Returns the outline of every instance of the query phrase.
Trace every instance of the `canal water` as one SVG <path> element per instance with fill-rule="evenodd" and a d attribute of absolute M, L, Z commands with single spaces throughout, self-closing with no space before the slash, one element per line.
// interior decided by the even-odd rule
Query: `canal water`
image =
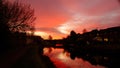
<path fill-rule="evenodd" d="M 75 60 L 73 60 L 69 57 L 70 55 L 70 53 L 64 52 L 64 49 L 60 48 L 62 49 L 58 48 L 54 49 L 55 48 L 44 48 L 44 55 L 48 56 L 51 60 L 56 66 L 58 68 L 105 68 L 105 67 L 98 65 L 93 65 L 91 64 L 87 61 L 85 61 L 80 58 L 75 58 Z"/>

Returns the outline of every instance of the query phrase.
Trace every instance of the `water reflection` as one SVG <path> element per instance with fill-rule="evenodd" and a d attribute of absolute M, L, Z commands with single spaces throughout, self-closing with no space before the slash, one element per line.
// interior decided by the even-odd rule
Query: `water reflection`
<path fill-rule="evenodd" d="M 97 65 L 96 66 L 92 65 L 88 62 L 83 60 L 80 58 L 75 58 L 75 60 L 72 60 L 70 57 L 70 53 L 64 51 L 64 49 L 60 48 L 62 49 L 58 48 L 54 49 L 55 48 L 45 48 L 43 49 L 44 51 L 44 55 L 48 55 L 46 56 L 51 57 L 49 58 L 53 61 L 57 68 L 105 68 L 105 67 Z"/>

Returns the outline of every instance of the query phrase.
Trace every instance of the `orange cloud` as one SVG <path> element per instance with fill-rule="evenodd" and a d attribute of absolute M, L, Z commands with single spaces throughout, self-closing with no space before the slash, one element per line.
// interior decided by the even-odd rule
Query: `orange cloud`
<path fill-rule="evenodd" d="M 46 36 L 51 35 L 55 38 L 61 38 L 67 36 L 71 30 L 75 30 L 77 32 L 83 32 L 81 31 L 85 28 L 89 31 L 93 29 L 99 28 L 100 29 L 109 27 L 114 26 L 120 25 L 119 21 L 120 17 L 120 7 L 119 9 L 120 4 L 119 4 L 118 0 L 28 0 L 30 1 L 25 0 L 21 0 L 21 2 L 30 3 L 31 5 L 35 10 L 35 15 L 37 16 L 37 20 L 35 21 L 36 25 L 35 23 L 36 32 L 43 32 L 46 34 L 40 33 L 37 34 L 42 35 L 46 35 L 43 37 L 48 37 Z"/>

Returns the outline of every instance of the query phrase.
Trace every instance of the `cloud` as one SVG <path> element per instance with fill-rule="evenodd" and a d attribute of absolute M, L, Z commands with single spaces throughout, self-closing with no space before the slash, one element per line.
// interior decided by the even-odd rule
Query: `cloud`
<path fill-rule="evenodd" d="M 28 3 L 31 3 L 35 8 L 35 11 L 36 9 L 38 13 L 37 14 L 39 13 L 41 15 L 53 15 L 59 13 L 63 13 L 64 12 L 65 13 L 66 12 L 63 7 L 65 7 L 61 4 L 60 0 L 33 0 L 35 1 L 32 0 Z M 33 5 L 33 4 L 34 4 L 35 5 Z"/>
<path fill-rule="evenodd" d="M 74 13 L 78 12 L 88 14 L 92 14 L 92 15 L 104 13 L 108 11 L 110 10 L 108 9 L 111 9 L 119 5 L 117 0 L 91 0 L 93 1 L 89 0 L 61 0 L 64 2 L 62 2 L 64 6 L 67 10 L 69 12 L 76 12 Z"/>
<path fill-rule="evenodd" d="M 77 30 L 81 28 L 81 26 L 83 30 L 85 28 L 89 30 L 97 28 L 103 28 L 103 25 L 105 28 L 105 26 L 109 27 L 107 26 L 113 26 L 120 25 L 119 18 L 120 20 L 120 8 L 117 9 L 113 10 L 105 14 L 100 15 L 96 16 L 92 15 L 94 16 L 85 15 L 78 13 L 73 15 L 73 18 L 62 24 L 57 27 L 57 29 L 61 32 L 65 34 L 67 34 L 72 30 Z"/>
<path fill-rule="evenodd" d="M 36 31 L 42 31 L 46 32 L 59 34 L 64 34 L 62 33 L 55 28 L 51 28 L 45 27 L 43 28 L 36 28 Z"/>
<path fill-rule="evenodd" d="M 57 35 L 60 34 L 64 34 L 62 35 L 69 34 L 70 30 L 75 30 L 77 32 L 81 32 L 85 27 L 87 30 L 91 30 L 97 28 L 103 28 L 118 25 L 120 25 L 119 21 L 120 17 L 120 3 L 119 5 L 118 0 L 28 0 L 21 0 L 21 1 L 26 3 L 26 2 L 31 4 L 31 6 L 35 9 L 35 13 L 37 17 L 36 22 L 35 20 L 36 25 L 35 23 L 36 30 L 41 31 L 48 33 L 52 33 Z"/>

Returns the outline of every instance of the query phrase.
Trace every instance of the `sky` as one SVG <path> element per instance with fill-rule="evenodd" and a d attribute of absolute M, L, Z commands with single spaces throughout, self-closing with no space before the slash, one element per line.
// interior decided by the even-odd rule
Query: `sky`
<path fill-rule="evenodd" d="M 82 33 L 83 29 L 87 29 L 85 30 L 90 31 L 94 29 L 103 29 L 116 26 L 120 26 L 120 2 L 119 4 L 118 0 L 19 0 L 24 3 L 31 4 L 31 7 L 34 8 L 35 11 L 35 15 L 37 19 L 35 21 L 35 29 L 36 27 L 35 35 L 39 35 L 46 39 L 47 39 L 50 34 L 53 38 L 54 39 L 60 39 L 69 35 L 70 31 L 73 30 L 78 33 Z"/>

